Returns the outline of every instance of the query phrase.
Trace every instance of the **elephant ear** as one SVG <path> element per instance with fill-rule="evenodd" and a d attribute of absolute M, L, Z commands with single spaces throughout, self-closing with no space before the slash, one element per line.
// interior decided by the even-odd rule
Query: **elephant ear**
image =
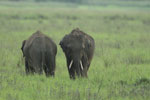
<path fill-rule="evenodd" d="M 26 41 L 25 39 L 22 43 L 22 45 L 21 49 L 23 53 L 23 58 L 25 55 L 23 49 L 25 45 Z"/>
<path fill-rule="evenodd" d="M 92 45 L 90 40 L 87 40 L 87 45 L 89 49 Z"/>
<path fill-rule="evenodd" d="M 62 39 L 59 44 L 61 47 L 64 52 L 65 50 L 64 44 Z"/>
<path fill-rule="evenodd" d="M 59 44 L 61 47 L 63 43 L 62 44 L 62 39 Z"/>
<path fill-rule="evenodd" d="M 63 50 L 63 48 L 64 48 L 62 39 L 59 44 Z"/>

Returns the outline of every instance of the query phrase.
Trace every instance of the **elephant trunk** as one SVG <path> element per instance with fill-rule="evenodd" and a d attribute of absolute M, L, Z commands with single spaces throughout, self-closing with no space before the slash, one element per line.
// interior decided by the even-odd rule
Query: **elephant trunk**
<path fill-rule="evenodd" d="M 80 63 L 80 59 L 74 59 L 73 61 L 73 65 L 75 69 L 76 74 L 79 78 L 81 76 L 81 72 Z"/>

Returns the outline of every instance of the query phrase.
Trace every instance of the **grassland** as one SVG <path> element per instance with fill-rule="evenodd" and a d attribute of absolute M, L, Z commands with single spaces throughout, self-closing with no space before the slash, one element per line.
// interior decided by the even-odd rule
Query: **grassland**
<path fill-rule="evenodd" d="M 150 98 L 150 17 L 149 8 L 145 8 L 111 7 L 113 6 L 105 7 L 89 7 L 85 6 L 53 4 L 48 3 L 44 4 L 36 3 L 0 3 L 0 100 L 149 100 Z M 24 60 L 22 57 L 21 46 L 23 40 L 28 38 L 34 31 L 39 30 L 51 37 L 56 43 L 58 47 L 56 75 L 55 78 L 46 78 L 45 75 L 33 75 L 25 76 Z M 65 57 L 59 45 L 58 46 L 59 42 L 65 34 L 67 34 L 77 27 L 78 27 L 85 32 L 91 35 L 95 39 L 96 45 L 95 54 L 91 65 L 88 74 L 88 79 L 82 79 L 70 80 L 69 77 L 66 65 Z"/>

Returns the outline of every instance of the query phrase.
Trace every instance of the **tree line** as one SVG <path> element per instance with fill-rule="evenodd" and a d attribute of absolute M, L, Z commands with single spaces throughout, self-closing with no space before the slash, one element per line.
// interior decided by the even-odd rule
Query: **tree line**
<path fill-rule="evenodd" d="M 124 1 L 122 2 L 128 1 L 126 2 L 131 1 L 150 1 L 150 0 L 0 0 L 1 1 L 22 1 L 26 2 L 30 1 L 35 2 L 64 2 L 77 3 L 82 3 L 95 2 L 100 2 L 111 1 L 109 2 L 116 1 Z"/>

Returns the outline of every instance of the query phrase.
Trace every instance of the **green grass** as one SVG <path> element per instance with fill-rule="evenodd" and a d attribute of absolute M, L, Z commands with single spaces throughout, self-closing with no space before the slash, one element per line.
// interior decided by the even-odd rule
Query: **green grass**
<path fill-rule="evenodd" d="M 55 5 L 49 7 L 50 4 L 36 4 L 32 3 L 30 7 L 28 4 L 12 4 L 7 5 L 0 2 L 0 100 L 146 100 L 150 99 L 150 30 L 150 14 L 148 9 L 142 8 L 136 8 L 120 7 L 90 7 L 85 6 L 71 7 L 61 6 L 61 4 L 56 4 L 60 7 L 54 7 Z M 44 33 L 51 37 L 56 43 L 58 48 L 56 68 L 56 74 L 55 78 L 46 78 L 45 75 L 32 75 L 26 76 L 25 73 L 24 60 L 22 57 L 21 47 L 23 39 L 26 39 L 33 33 L 38 30 L 40 30 Z M 82 79 L 70 80 L 69 77 L 66 65 L 66 61 L 63 52 L 58 44 L 65 34 L 70 33 L 72 29 L 76 28 L 77 26 L 82 30 L 90 35 L 95 39 L 96 45 L 95 54 L 92 63 L 88 72 L 88 79 Z"/>

